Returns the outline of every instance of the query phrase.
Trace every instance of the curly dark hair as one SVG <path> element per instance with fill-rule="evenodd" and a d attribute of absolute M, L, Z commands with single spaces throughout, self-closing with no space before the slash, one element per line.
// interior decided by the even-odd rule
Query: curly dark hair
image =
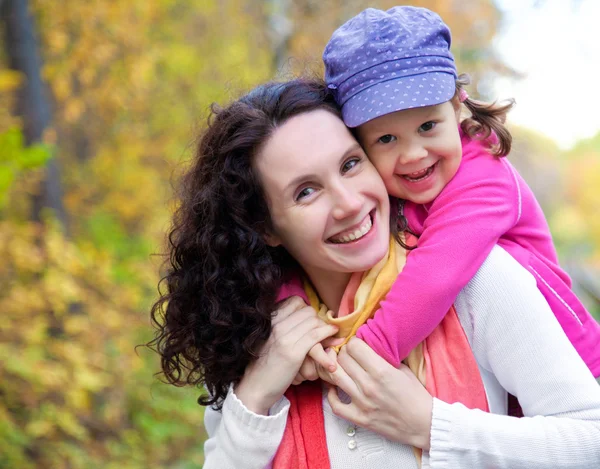
<path fill-rule="evenodd" d="M 199 141 L 191 167 L 182 179 L 179 203 L 168 238 L 167 272 L 159 284 L 159 298 L 151 309 L 152 320 L 157 328 L 155 338 L 148 345 L 160 354 L 162 373 L 168 382 L 177 386 L 204 385 L 209 392 L 198 399 L 199 403 L 220 409 L 230 384 L 239 382 L 249 362 L 257 356 L 259 350 L 270 334 L 277 293 L 287 273 L 297 265 L 282 247 L 272 248 L 263 239 L 272 227 L 267 203 L 253 165 L 253 158 L 277 128 L 293 116 L 322 108 L 340 117 L 338 107 L 323 81 L 311 79 L 296 79 L 285 83 L 273 82 L 260 86 L 222 109 L 213 103 L 207 129 Z M 160 292 L 162 283 L 167 285 L 166 292 Z"/>

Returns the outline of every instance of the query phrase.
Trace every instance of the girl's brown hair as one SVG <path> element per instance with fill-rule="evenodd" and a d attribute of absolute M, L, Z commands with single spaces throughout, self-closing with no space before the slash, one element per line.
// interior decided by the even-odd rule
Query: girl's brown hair
<path fill-rule="evenodd" d="M 506 116 L 515 103 L 514 99 L 509 99 L 501 103 L 496 102 L 488 103 L 472 99 L 468 97 L 463 103 L 470 112 L 470 116 L 464 119 L 461 123 L 461 127 L 464 132 L 472 138 L 486 140 L 493 133 L 498 137 L 498 143 L 491 146 L 489 151 L 495 156 L 501 157 L 505 156 L 510 152 L 512 143 L 512 137 L 509 131 L 505 125 Z M 465 87 L 470 84 L 470 77 L 466 74 L 460 74 L 456 81 L 456 91 L 453 99 L 459 99 L 460 91 Z"/>

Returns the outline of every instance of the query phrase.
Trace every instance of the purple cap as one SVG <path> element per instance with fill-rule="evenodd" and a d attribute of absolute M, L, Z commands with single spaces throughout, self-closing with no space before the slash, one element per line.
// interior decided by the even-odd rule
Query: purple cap
<path fill-rule="evenodd" d="M 385 11 L 369 8 L 363 11 L 345 23 L 334 32 L 323 53 L 326 81 L 342 110 L 343 120 L 348 127 L 356 127 L 377 117 L 400 110 L 439 104 L 450 100 L 455 93 L 455 82 L 457 74 L 453 56 L 450 52 L 451 36 L 449 28 L 437 14 L 427 9 L 408 6 L 398 6 Z"/>

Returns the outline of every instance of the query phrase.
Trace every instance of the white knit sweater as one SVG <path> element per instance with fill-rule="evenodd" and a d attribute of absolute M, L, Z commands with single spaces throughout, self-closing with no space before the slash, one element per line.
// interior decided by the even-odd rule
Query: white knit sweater
<path fill-rule="evenodd" d="M 450 405 L 434 398 L 430 453 L 424 453 L 423 466 L 434 469 L 513 468 L 600 468 L 600 388 L 566 337 L 536 286 L 534 278 L 501 248 L 495 247 L 477 273 L 457 298 L 455 307 L 471 346 L 484 382 L 491 413 L 468 409 L 459 403 Z M 205 426 L 210 438 L 205 443 L 205 469 L 268 469 L 282 437 L 289 408 L 288 399 L 282 398 L 265 417 L 250 412 L 230 389 L 221 412 L 206 408 Z M 327 440 L 332 469 L 417 469 L 411 447 L 393 442 L 365 429 L 354 429 L 350 423 L 335 416 L 325 397 L 323 402 Z M 518 397 L 526 417 L 520 419 L 506 416 L 507 391 Z"/>

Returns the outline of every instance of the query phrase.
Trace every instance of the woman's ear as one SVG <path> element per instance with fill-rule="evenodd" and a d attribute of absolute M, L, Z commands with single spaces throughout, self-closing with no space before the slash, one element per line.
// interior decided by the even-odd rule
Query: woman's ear
<path fill-rule="evenodd" d="M 276 247 L 281 245 L 281 241 L 279 237 L 271 232 L 267 232 L 263 237 L 266 244 L 271 247 Z"/>

